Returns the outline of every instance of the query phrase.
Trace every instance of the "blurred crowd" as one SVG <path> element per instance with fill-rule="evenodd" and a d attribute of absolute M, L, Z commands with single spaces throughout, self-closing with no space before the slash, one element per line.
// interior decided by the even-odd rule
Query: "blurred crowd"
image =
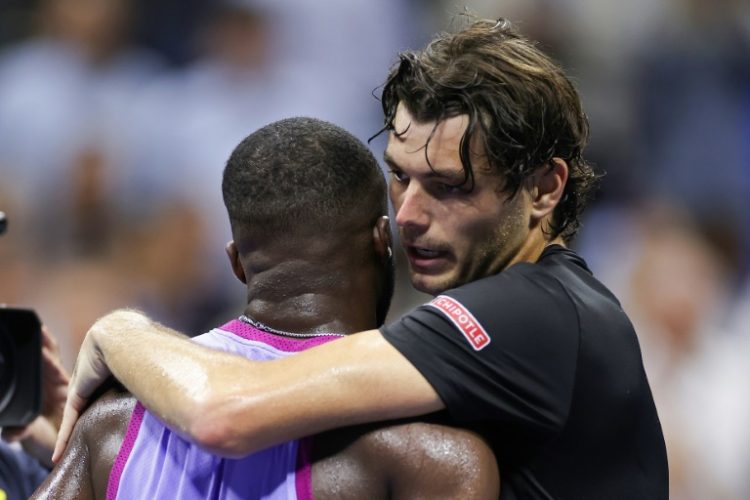
<path fill-rule="evenodd" d="M 85 329 L 99 316 L 116 307 L 135 306 L 177 329 L 198 334 L 238 313 L 241 284 L 234 282 L 222 250 L 230 235 L 219 188 L 223 166 L 233 147 L 254 129 L 285 116 L 307 115 L 330 120 L 366 140 L 383 125 L 377 91 L 399 50 L 421 47 L 433 32 L 448 28 L 465 6 L 482 17 L 507 17 L 560 61 L 580 89 L 593 128 L 588 157 L 603 173 L 602 186 L 575 244 L 595 272 L 618 296 L 634 321 L 667 440 L 673 499 L 750 499 L 750 312 L 750 5 L 744 0 L 479 0 L 460 2 L 445 0 L 184 0 L 0 0 L 0 209 L 8 214 L 9 230 L 0 240 L 0 302 L 35 308 L 60 341 L 63 361 L 70 370 Z M 424 300 L 401 279 L 391 318 Z M 381 137 L 370 144 L 378 157 L 384 144 Z"/>

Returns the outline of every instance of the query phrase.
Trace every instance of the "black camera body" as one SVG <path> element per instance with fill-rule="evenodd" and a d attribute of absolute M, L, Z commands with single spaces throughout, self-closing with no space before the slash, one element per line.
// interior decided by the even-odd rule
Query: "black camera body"
<path fill-rule="evenodd" d="M 0 427 L 27 425 L 40 413 L 42 396 L 41 323 L 33 310 L 6 308 L 0 304 Z M 4 233 L 7 227 L 7 219 L 4 213 L 0 211 L 0 234 Z"/>
<path fill-rule="evenodd" d="M 42 402 L 41 345 L 41 324 L 36 314 L 31 310 L 0 307 L 0 427 L 11 426 L 22 426 L 31 422 L 39 414 Z"/>

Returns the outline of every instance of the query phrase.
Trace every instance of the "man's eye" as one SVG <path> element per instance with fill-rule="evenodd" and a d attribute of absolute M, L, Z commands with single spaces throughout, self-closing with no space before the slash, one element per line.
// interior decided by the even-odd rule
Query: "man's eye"
<path fill-rule="evenodd" d="M 398 182 L 404 182 L 409 179 L 408 178 L 404 173 L 398 170 L 390 170 L 390 172 L 393 178 Z"/>
<path fill-rule="evenodd" d="M 447 194 L 457 194 L 463 192 L 463 188 L 464 188 L 463 184 L 457 184 L 439 183 L 439 189 L 443 192 Z"/>

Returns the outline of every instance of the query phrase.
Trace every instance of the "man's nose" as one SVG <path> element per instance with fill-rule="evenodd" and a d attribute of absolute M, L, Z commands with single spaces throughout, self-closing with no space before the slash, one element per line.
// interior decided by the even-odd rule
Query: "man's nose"
<path fill-rule="evenodd" d="M 399 227 L 412 229 L 426 229 L 429 224 L 429 197 L 417 183 L 411 182 L 404 192 L 397 198 L 395 207 L 396 215 L 395 220 Z"/>

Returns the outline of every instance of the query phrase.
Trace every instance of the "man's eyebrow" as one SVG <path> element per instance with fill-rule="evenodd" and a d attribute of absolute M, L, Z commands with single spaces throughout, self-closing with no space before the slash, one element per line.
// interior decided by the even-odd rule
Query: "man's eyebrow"
<path fill-rule="evenodd" d="M 442 180 L 446 180 L 458 184 L 464 182 L 465 178 L 465 171 L 461 168 L 456 169 L 433 169 L 425 176 L 429 178 L 434 178 Z"/>
<path fill-rule="evenodd" d="M 433 178 L 446 180 L 458 183 L 464 182 L 465 178 L 465 171 L 462 167 L 450 168 L 431 168 L 429 172 L 425 174 L 425 178 Z M 401 168 L 395 160 L 385 151 L 383 155 L 383 160 L 389 167 L 400 170 Z"/>
<path fill-rule="evenodd" d="M 392 167 L 397 168 L 398 166 L 397 162 L 389 155 L 386 150 L 383 155 L 383 161 Z"/>

